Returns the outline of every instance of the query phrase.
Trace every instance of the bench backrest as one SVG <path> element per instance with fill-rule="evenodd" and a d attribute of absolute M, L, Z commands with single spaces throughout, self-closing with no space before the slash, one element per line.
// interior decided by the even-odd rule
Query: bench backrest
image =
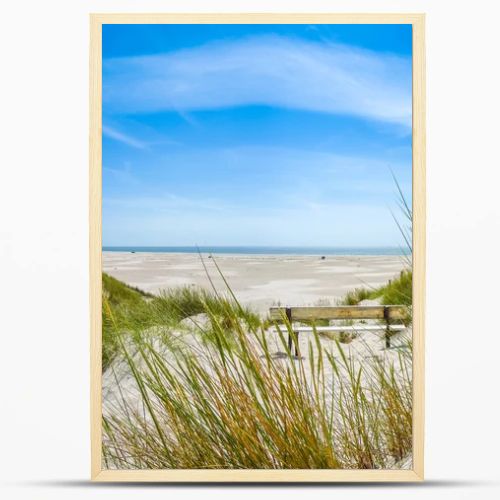
<path fill-rule="evenodd" d="M 287 318 L 290 320 L 314 320 L 345 319 L 369 319 L 392 320 L 402 320 L 408 317 L 408 309 L 406 306 L 394 305 L 378 305 L 374 306 L 327 306 L 305 307 L 270 307 L 270 319 L 279 321 Z"/>

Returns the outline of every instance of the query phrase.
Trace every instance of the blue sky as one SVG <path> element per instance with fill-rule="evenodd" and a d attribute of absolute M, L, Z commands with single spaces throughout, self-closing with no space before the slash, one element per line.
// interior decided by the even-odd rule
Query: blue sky
<path fill-rule="evenodd" d="M 104 25 L 103 30 L 103 245 L 147 245 L 399 246 L 402 240 L 390 213 L 396 206 L 396 191 L 390 170 L 396 175 L 409 201 L 411 196 L 411 25 Z"/>

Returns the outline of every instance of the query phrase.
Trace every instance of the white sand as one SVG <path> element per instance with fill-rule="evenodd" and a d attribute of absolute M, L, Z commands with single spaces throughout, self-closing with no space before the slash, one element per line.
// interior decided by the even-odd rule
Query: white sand
<path fill-rule="evenodd" d="M 324 302 L 333 304 L 348 291 L 358 287 L 378 287 L 397 275 L 406 266 L 402 256 L 326 256 L 325 261 L 318 256 L 252 255 L 218 255 L 214 257 L 235 294 L 242 304 L 252 307 L 256 311 L 265 313 L 271 305 L 316 305 Z M 107 252 L 103 252 L 103 270 L 114 277 L 149 292 L 156 293 L 161 290 L 183 285 L 210 288 L 210 284 L 199 256 L 195 254 Z M 205 262 L 216 287 L 220 290 L 226 289 L 212 261 L 205 256 Z"/>

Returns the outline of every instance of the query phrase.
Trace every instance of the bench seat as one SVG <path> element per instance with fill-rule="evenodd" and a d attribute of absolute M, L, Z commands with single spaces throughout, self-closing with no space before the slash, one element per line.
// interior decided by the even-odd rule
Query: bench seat
<path fill-rule="evenodd" d="M 388 325 L 390 326 L 382 325 L 371 325 L 364 324 L 360 325 L 332 326 L 321 326 L 315 327 L 316 332 L 341 332 L 352 331 L 356 332 L 367 331 L 386 331 L 388 327 L 390 331 L 401 331 L 406 329 L 406 326 L 402 324 Z M 293 327 L 293 331 L 296 332 L 312 333 L 314 329 L 313 327 L 305 326 L 298 327 Z M 280 329 L 285 332 L 288 330 L 284 326 Z"/>

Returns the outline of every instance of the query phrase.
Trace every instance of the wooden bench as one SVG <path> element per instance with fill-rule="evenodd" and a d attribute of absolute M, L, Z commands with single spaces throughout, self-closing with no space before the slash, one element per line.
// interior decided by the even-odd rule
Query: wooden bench
<path fill-rule="evenodd" d="M 385 331 L 385 345 L 389 349 L 391 334 L 395 331 L 400 331 L 406 329 L 405 324 L 394 324 L 395 321 L 400 321 L 408 318 L 408 308 L 400 305 L 378 305 L 374 306 L 328 306 L 306 307 L 270 307 L 270 319 L 276 321 L 287 321 L 291 327 L 293 321 L 341 320 L 380 320 L 384 323 L 371 325 L 365 324 L 356 325 L 315 327 L 306 326 L 292 327 L 295 339 L 295 355 L 299 356 L 298 341 L 299 332 L 310 332 L 314 329 L 319 332 L 372 331 Z M 288 346 L 291 352 L 292 346 L 292 335 L 288 336 Z"/>

